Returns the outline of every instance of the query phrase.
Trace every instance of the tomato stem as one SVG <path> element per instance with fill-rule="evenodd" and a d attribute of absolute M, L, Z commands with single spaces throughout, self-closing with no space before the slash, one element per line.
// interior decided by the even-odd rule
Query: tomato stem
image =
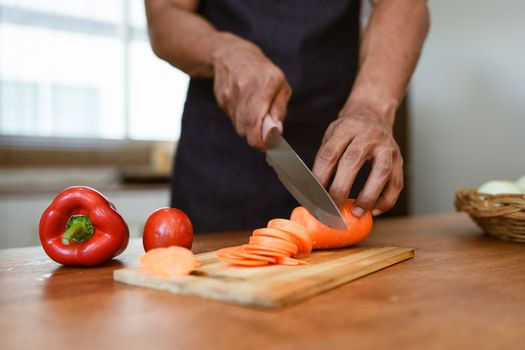
<path fill-rule="evenodd" d="M 66 225 L 66 229 L 62 237 L 62 243 L 65 245 L 69 245 L 73 241 L 77 243 L 80 243 L 88 239 L 93 235 L 94 231 L 91 221 L 87 216 L 83 215 L 75 215 L 71 216 Z"/>

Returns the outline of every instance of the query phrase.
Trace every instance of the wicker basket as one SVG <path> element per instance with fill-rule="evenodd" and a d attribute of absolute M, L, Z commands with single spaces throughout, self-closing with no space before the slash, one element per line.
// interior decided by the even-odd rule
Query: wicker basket
<path fill-rule="evenodd" d="M 525 195 L 517 194 L 507 194 L 493 195 L 481 194 L 474 188 L 465 188 L 457 191 L 455 198 L 455 206 L 458 211 L 466 212 L 486 233 L 499 239 L 525 243 Z"/>

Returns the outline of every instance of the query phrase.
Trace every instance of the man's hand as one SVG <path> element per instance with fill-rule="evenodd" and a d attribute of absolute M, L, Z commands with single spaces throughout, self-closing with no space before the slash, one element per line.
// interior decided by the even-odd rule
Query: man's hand
<path fill-rule="evenodd" d="M 372 214 L 377 215 L 386 211 L 394 205 L 403 186 L 403 161 L 398 147 L 392 134 L 396 110 L 401 101 L 411 75 L 414 69 L 429 27 L 429 15 L 425 0 L 373 0 L 374 9 L 362 39 L 360 50 L 359 70 L 350 95 L 337 120 L 332 123 L 327 130 L 321 147 L 315 161 L 313 171 L 326 188 L 329 184 L 329 193 L 340 206 L 348 196 L 357 174 L 366 161 L 371 161 L 372 170 L 352 209 L 353 215 L 360 216 L 366 210 L 372 210 Z M 329 181 L 335 173 L 331 186 Z"/>
<path fill-rule="evenodd" d="M 385 118 L 378 116 L 366 109 L 362 109 L 343 114 L 328 127 L 313 166 L 313 172 L 323 185 L 328 188 L 329 182 L 333 174 L 335 174 L 329 190 L 330 195 L 339 206 L 347 199 L 354 181 L 358 172 L 366 161 L 371 161 L 372 169 L 365 185 L 355 202 L 352 210 L 355 216 L 361 216 L 364 210 L 372 210 L 375 216 L 386 211 L 394 205 L 403 187 L 403 160 L 398 146 L 393 138 L 392 129 Z"/>
<path fill-rule="evenodd" d="M 249 145 L 259 149 L 263 148 L 262 122 L 265 115 L 269 114 L 274 118 L 283 121 L 286 115 L 287 105 L 292 92 L 283 72 L 269 60 L 257 46 L 231 34 L 221 33 L 222 44 L 214 53 L 212 57 L 214 70 L 214 92 L 219 105 L 229 116 L 239 136 L 246 136 Z"/>
<path fill-rule="evenodd" d="M 263 148 L 262 131 L 262 120 L 268 113 L 276 120 L 282 121 L 285 117 L 291 89 L 282 71 L 267 58 L 258 46 L 233 34 L 219 31 L 197 12 L 200 0 L 146 0 L 145 3 L 150 37 L 153 49 L 157 56 L 165 60 L 193 77 L 204 78 L 214 78 L 214 92 L 219 105 L 230 117 L 238 134 L 247 137 L 248 144 L 257 148 Z"/>

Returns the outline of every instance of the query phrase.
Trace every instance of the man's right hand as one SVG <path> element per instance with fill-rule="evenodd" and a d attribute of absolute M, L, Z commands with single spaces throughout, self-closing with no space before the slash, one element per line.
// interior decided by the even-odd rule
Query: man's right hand
<path fill-rule="evenodd" d="M 286 113 L 287 105 L 291 95 L 291 89 L 282 71 L 269 60 L 258 46 L 242 38 L 230 33 L 220 32 L 205 19 L 197 13 L 200 0 L 145 0 L 150 39 L 156 55 L 193 77 L 202 78 L 214 78 L 214 93 L 220 107 L 228 114 L 238 134 L 246 138 L 250 145 L 261 150 L 264 146 L 262 136 L 262 120 L 268 113 L 276 120 L 284 120 Z"/>
<path fill-rule="evenodd" d="M 217 33 L 219 44 L 213 54 L 212 58 L 214 73 L 214 92 L 219 105 L 229 116 L 238 134 L 246 137 L 250 146 L 260 149 L 264 147 L 262 131 L 263 118 L 268 114 L 281 121 L 285 118 L 288 104 L 292 91 L 282 70 L 272 63 L 256 45 L 229 33 Z"/>

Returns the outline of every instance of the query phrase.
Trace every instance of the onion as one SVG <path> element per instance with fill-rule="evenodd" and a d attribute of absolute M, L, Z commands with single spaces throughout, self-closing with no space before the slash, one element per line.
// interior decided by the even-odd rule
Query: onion
<path fill-rule="evenodd" d="M 510 181 L 502 180 L 494 180 L 485 183 L 478 188 L 478 193 L 488 194 L 492 195 L 505 194 L 524 194 L 525 192 L 522 188 Z M 521 179 L 523 179 L 523 183 L 525 186 L 525 177 Z"/>
<path fill-rule="evenodd" d="M 513 183 L 518 187 L 525 193 L 525 175 L 524 175 L 516 181 Z"/>

